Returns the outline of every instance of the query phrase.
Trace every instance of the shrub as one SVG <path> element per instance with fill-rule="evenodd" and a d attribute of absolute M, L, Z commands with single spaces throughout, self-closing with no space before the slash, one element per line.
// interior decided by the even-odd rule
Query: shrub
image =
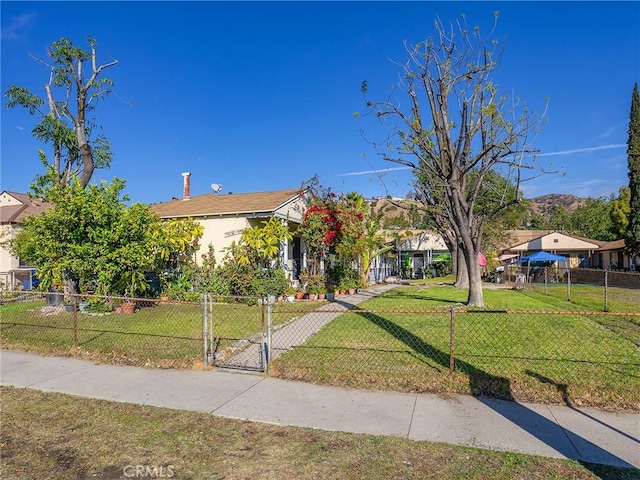
<path fill-rule="evenodd" d="M 252 292 L 254 295 L 263 296 L 271 295 L 280 296 L 286 292 L 289 286 L 289 282 L 284 271 L 280 268 L 270 269 L 264 269 L 258 272 L 257 273 L 252 282 Z"/>

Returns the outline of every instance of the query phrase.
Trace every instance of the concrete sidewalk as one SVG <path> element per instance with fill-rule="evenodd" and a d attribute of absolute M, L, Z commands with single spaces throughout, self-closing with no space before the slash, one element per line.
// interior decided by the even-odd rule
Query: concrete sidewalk
<path fill-rule="evenodd" d="M 86 397 L 209 413 L 230 418 L 339 431 L 391 436 L 531 454 L 618 466 L 640 468 L 640 414 L 616 414 L 584 409 L 518 403 L 466 396 L 446 396 L 353 390 L 286 381 L 257 375 L 218 371 L 157 370 L 111 365 L 95 365 L 90 362 L 71 358 L 45 357 L 19 352 L 1 351 L 0 384 L 69 394 Z"/>

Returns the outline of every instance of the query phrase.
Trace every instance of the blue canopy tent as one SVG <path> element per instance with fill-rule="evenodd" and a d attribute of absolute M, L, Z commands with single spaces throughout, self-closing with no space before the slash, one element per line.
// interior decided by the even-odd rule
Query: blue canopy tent
<path fill-rule="evenodd" d="M 566 261 L 567 257 L 562 256 L 554 254 L 544 251 L 541 251 L 525 256 L 514 262 L 512 264 L 529 264 L 533 262 L 547 262 Z"/>
<path fill-rule="evenodd" d="M 522 257 L 518 260 L 511 263 L 508 265 L 514 265 L 518 264 L 527 266 L 527 275 L 524 277 L 525 281 L 529 277 L 531 264 L 538 266 L 547 262 L 566 262 L 569 258 L 544 251 L 539 251 L 527 256 Z M 546 292 L 547 278 L 547 272 L 545 268 L 544 275 L 545 290 Z M 567 267 L 567 274 L 570 275 L 570 271 Z M 571 279 L 568 276 L 567 280 L 569 284 Z"/>

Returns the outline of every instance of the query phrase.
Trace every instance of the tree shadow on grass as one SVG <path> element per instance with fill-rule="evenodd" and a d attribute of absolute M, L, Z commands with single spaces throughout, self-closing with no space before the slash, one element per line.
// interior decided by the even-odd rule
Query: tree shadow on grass
<path fill-rule="evenodd" d="M 567 458 L 574 459 L 601 478 L 608 478 L 607 469 L 585 460 L 582 452 L 586 452 L 590 459 L 597 459 L 597 463 L 628 469 L 634 469 L 633 465 L 584 438 L 517 402 L 513 396 L 509 379 L 488 373 L 465 361 L 455 360 L 456 371 L 465 372 L 469 377 L 469 390 L 482 403 Z M 430 344 L 402 326 L 370 312 L 354 311 L 412 349 L 418 354 L 426 356 L 448 369 L 449 354 Z"/>

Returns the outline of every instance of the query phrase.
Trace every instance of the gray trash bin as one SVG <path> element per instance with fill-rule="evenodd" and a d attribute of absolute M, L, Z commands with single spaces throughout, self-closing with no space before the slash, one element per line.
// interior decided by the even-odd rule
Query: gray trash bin
<path fill-rule="evenodd" d="M 45 299 L 46 305 L 57 306 L 61 304 L 63 300 L 63 294 L 59 292 L 55 291 L 52 292 L 47 294 Z"/>

